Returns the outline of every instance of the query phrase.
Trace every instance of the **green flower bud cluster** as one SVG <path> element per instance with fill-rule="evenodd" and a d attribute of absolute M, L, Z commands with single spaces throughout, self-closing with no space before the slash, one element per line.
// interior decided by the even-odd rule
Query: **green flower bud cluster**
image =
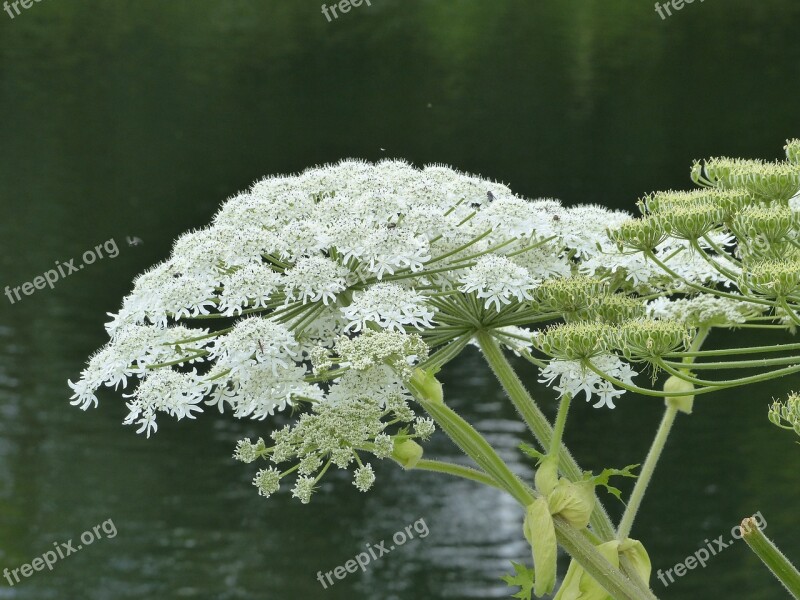
<path fill-rule="evenodd" d="M 534 299 L 544 311 L 551 311 L 563 314 L 573 315 L 585 310 L 597 303 L 597 299 L 608 294 L 608 284 L 601 279 L 587 276 L 574 276 L 576 277 L 547 279 L 534 291 Z"/>
<path fill-rule="evenodd" d="M 645 318 L 625 323 L 617 329 L 615 342 L 616 348 L 620 350 L 627 359 L 646 360 L 651 360 L 659 358 L 671 352 L 687 348 L 693 337 L 692 329 L 677 321 L 665 320 L 657 320 Z"/>
<path fill-rule="evenodd" d="M 365 330 L 361 335 L 351 338 L 342 336 L 336 343 L 335 350 L 339 357 L 339 362 L 347 364 L 353 369 L 362 371 L 374 366 L 384 364 L 388 365 L 406 381 L 412 376 L 413 368 L 412 364 L 423 361 L 428 357 L 429 349 L 420 336 L 416 334 L 405 334 L 395 331 L 377 330 Z"/>
<path fill-rule="evenodd" d="M 720 226 L 726 215 L 723 209 L 710 204 L 704 206 L 700 205 L 692 206 L 676 206 L 662 216 L 665 228 L 669 234 L 676 238 L 690 240 L 696 240 Z"/>
<path fill-rule="evenodd" d="M 684 208 L 715 208 L 722 211 L 722 221 L 728 221 L 732 215 L 753 202 L 752 194 L 743 189 L 734 189 L 726 190 L 711 188 L 702 188 L 697 190 L 685 191 L 663 191 L 655 192 L 641 199 L 637 203 L 642 214 L 659 215 L 666 215 L 675 209 Z"/>
<path fill-rule="evenodd" d="M 786 202 L 800 191 L 800 165 L 789 162 L 770 162 L 758 160 L 733 159 L 724 157 L 708 159 L 704 164 L 696 163 L 692 170 L 692 179 L 700 185 L 725 189 L 743 188 L 752 193 L 756 199 L 771 202 Z"/>
<path fill-rule="evenodd" d="M 740 247 L 749 255 L 763 258 L 784 256 L 791 243 L 792 236 L 800 227 L 800 212 L 793 211 L 786 206 L 776 205 L 752 205 L 736 214 L 731 225 L 732 229 L 736 232 Z"/>
<path fill-rule="evenodd" d="M 800 436 L 800 394 L 793 392 L 788 397 L 785 403 L 776 401 L 770 406 L 768 416 L 770 421 L 777 426 L 789 430 L 793 430 Z"/>
<path fill-rule="evenodd" d="M 650 251 L 666 239 L 667 233 L 661 219 L 654 216 L 649 216 L 638 219 L 632 219 L 623 223 L 616 229 L 608 231 L 608 235 L 612 242 L 615 242 L 620 249 L 629 248 L 639 251 Z"/>
<path fill-rule="evenodd" d="M 367 491 L 375 480 L 371 465 L 362 463 L 361 453 L 370 453 L 380 460 L 394 455 L 406 468 L 413 468 L 422 456 L 422 449 L 411 438 L 428 439 L 435 429 L 431 419 L 417 418 L 406 402 L 399 395 L 387 400 L 385 408 L 368 399 L 355 399 L 347 402 L 315 404 L 312 412 L 303 414 L 293 426 L 288 425 L 272 433 L 274 446 L 268 448 L 261 438 L 255 443 L 242 439 L 237 446 L 233 457 L 248 464 L 260 457 L 276 465 L 288 462 L 297 463 L 282 473 L 273 466 L 258 471 L 253 481 L 260 495 L 268 497 L 279 490 L 281 479 L 296 471 L 298 475 L 292 495 L 307 504 L 319 481 L 332 464 L 344 470 L 354 461 L 357 465 L 354 474 L 354 484 L 361 491 Z M 413 424 L 414 434 L 408 434 L 408 426 L 392 436 L 386 430 L 391 424 Z"/>
<path fill-rule="evenodd" d="M 626 322 L 644 317 L 646 313 L 646 309 L 645 302 L 640 298 L 630 296 L 620 293 L 601 296 L 585 313 L 588 319 L 612 325 L 618 325 Z"/>
<path fill-rule="evenodd" d="M 593 322 L 574 322 L 551 326 L 531 337 L 533 344 L 541 351 L 554 358 L 564 360 L 582 360 L 609 353 L 613 346 L 614 328 L 606 324 Z"/>
<path fill-rule="evenodd" d="M 800 164 L 800 139 L 788 139 L 784 148 L 786 152 L 787 160 L 791 163 L 796 164 Z"/>
<path fill-rule="evenodd" d="M 744 169 L 757 163 L 757 161 L 736 158 L 722 157 L 714 157 L 701 161 L 695 161 L 691 170 L 691 178 L 698 185 L 705 187 L 712 187 L 724 189 L 732 189 L 736 187 L 733 183 L 733 172 L 738 169 Z"/>
<path fill-rule="evenodd" d="M 800 256 L 795 255 L 788 258 L 752 261 L 746 264 L 738 283 L 740 288 L 768 298 L 785 298 L 800 291 Z"/>

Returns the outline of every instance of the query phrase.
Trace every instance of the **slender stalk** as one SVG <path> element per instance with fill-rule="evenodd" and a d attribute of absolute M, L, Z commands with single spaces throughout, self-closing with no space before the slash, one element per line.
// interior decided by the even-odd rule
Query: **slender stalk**
<path fill-rule="evenodd" d="M 553 455 L 557 455 L 561 446 L 564 431 L 566 424 L 567 416 L 571 402 L 571 397 L 569 394 L 565 394 L 561 399 L 554 427 L 553 434 L 549 448 L 549 454 Z"/>
<path fill-rule="evenodd" d="M 618 528 L 618 539 L 622 541 L 629 537 L 634 521 L 662 453 L 678 412 L 678 407 L 676 403 L 665 399 L 666 407 L 663 417 L 631 495 Z M 703 327 L 698 330 L 689 349 L 691 351 L 698 351 L 710 333 L 710 327 Z M 683 372 L 685 372 L 695 359 L 691 357 L 684 357 L 683 362 Z"/>
<path fill-rule="evenodd" d="M 480 483 L 500 489 L 504 489 L 495 480 L 485 473 L 479 470 L 470 467 L 442 461 L 422 459 L 414 466 L 414 470 L 419 470 L 442 473 Z M 394 461 L 399 464 L 399 461 Z"/>
<path fill-rule="evenodd" d="M 646 490 L 651 480 L 674 422 L 678 409 L 669 403 L 666 408 L 660 425 L 649 451 L 619 525 L 617 534 L 620 541 L 624 540 L 629 537 L 634 520 L 639 509 Z"/>
<path fill-rule="evenodd" d="M 743 538 L 750 548 L 761 560 L 773 574 L 786 588 L 792 594 L 794 598 L 800 600 L 800 573 L 797 569 L 763 533 L 759 527 L 755 518 L 747 518 L 742 521 L 741 527 Z"/>
<path fill-rule="evenodd" d="M 716 369 L 732 369 L 755 368 L 761 368 L 771 366 L 790 365 L 800 363 L 800 356 L 792 356 L 769 359 L 764 358 L 758 359 L 734 361 L 721 361 L 701 363 L 694 363 L 691 370 Z M 679 368 L 684 365 L 672 361 L 662 360 L 663 364 L 667 365 L 674 368 Z"/>
<path fill-rule="evenodd" d="M 767 352 L 784 352 L 800 350 L 800 343 L 793 343 L 791 344 L 774 344 L 766 346 L 754 346 L 743 348 L 732 348 L 712 350 L 691 351 L 667 353 L 663 355 L 666 358 L 701 357 L 718 356 L 744 354 L 759 354 Z"/>
<path fill-rule="evenodd" d="M 429 400 L 415 393 L 416 398 L 423 409 L 431 415 L 437 424 L 453 441 L 458 447 L 474 460 L 476 464 L 519 502 L 524 506 L 530 504 L 534 499 L 529 490 L 511 470 L 499 456 L 491 445 L 466 421 L 443 403 Z"/>
<path fill-rule="evenodd" d="M 477 335 L 479 345 L 487 361 L 517 410 L 542 447 L 549 448 L 553 435 L 553 430 L 546 418 L 519 379 L 494 338 L 488 332 L 480 331 Z M 615 539 L 615 533 L 611 519 L 598 499 L 596 510 L 592 512 L 591 524 L 596 534 L 604 541 Z M 559 467 L 568 478 L 575 481 L 582 477 L 582 471 L 565 446 L 561 444 L 559 455 Z"/>

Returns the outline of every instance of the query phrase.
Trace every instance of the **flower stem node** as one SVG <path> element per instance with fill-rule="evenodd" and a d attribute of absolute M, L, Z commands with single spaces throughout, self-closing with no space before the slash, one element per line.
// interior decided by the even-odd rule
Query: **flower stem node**
<path fill-rule="evenodd" d="M 675 207 L 664 215 L 665 226 L 671 235 L 679 239 L 696 240 L 712 231 L 721 223 L 726 215 L 722 209 L 712 205 L 705 206 L 683 206 Z"/>
<path fill-rule="evenodd" d="M 443 390 L 442 385 L 435 376 L 435 374 L 427 370 L 420 368 L 416 368 L 413 373 L 409 381 L 409 387 L 415 391 L 420 397 L 426 401 L 441 404 L 443 403 Z"/>
<path fill-rule="evenodd" d="M 400 463 L 405 470 L 411 470 L 416 466 L 422 457 L 424 452 L 422 447 L 412 439 L 407 439 L 401 442 L 396 442 L 391 456 Z"/>
<path fill-rule="evenodd" d="M 752 205 L 737 213 L 732 222 L 732 228 L 741 236 L 746 238 L 748 248 L 755 248 L 763 251 L 773 246 L 784 246 L 795 223 L 796 218 L 793 212 L 788 206 L 774 205 Z"/>
<path fill-rule="evenodd" d="M 691 383 L 673 375 L 665 382 L 663 388 L 665 392 L 670 393 L 687 392 L 687 395 L 677 396 L 669 396 L 665 398 L 666 405 L 673 407 L 686 414 L 692 414 L 693 406 L 695 396 L 688 393 L 695 390 L 695 386 Z"/>

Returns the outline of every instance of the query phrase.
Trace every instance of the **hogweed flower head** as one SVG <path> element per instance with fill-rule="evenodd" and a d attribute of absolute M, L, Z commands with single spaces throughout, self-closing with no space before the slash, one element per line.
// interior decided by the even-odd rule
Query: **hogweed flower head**
<path fill-rule="evenodd" d="M 612 407 L 636 374 L 629 361 L 654 361 L 686 346 L 694 327 L 744 325 L 774 316 L 789 326 L 800 285 L 797 244 L 800 215 L 796 193 L 796 142 L 789 142 L 786 163 L 713 159 L 693 169 L 701 191 L 656 193 L 642 200 L 642 218 L 592 205 L 567 207 L 552 199 L 531 201 L 515 196 L 507 186 L 435 164 L 419 170 L 399 160 L 372 164 L 351 159 L 291 176 L 266 178 L 224 203 L 208 227 L 186 233 L 175 242 L 170 257 L 136 278 L 131 292 L 106 327 L 110 342 L 92 357 L 73 387 L 72 403 L 84 409 L 97 405 L 100 387 L 122 388 L 129 412 L 124 422 L 149 436 L 158 429 L 157 417 L 194 418 L 209 406 L 236 417 L 263 420 L 286 408 L 305 410 L 294 423 L 272 434 L 272 443 L 241 441 L 234 454 L 241 461 L 269 460 L 253 481 L 263 496 L 275 493 L 284 477 L 295 474 L 292 494 L 306 503 L 329 468 L 353 468 L 357 489 L 369 489 L 375 474 L 365 455 L 386 458 L 431 437 L 434 422 L 417 416 L 414 406 L 443 402 L 443 390 L 434 373 L 455 356 L 478 331 L 490 332 L 503 346 L 540 366 L 542 380 L 561 394 L 583 394 L 596 405 Z M 764 240 L 771 250 L 752 250 L 754 240 Z"/>

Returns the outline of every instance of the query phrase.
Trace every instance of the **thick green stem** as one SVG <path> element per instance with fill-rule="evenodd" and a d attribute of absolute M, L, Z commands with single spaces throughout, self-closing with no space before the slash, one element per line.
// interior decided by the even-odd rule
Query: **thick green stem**
<path fill-rule="evenodd" d="M 532 503 L 535 498 L 533 491 L 521 482 L 517 476 L 509 469 L 488 442 L 467 422 L 440 401 L 430 400 L 417 388 L 411 387 L 418 402 L 434 419 L 443 431 L 492 478 L 524 507 Z M 555 516 L 554 521 L 558 543 L 616 600 L 657 600 L 651 591 L 644 589 L 607 561 L 582 531 L 573 527 L 562 518 Z"/>
<path fill-rule="evenodd" d="M 794 598 L 800 600 L 800 573 L 797 569 L 763 533 L 759 527 L 756 518 L 746 518 L 741 525 L 743 538 L 753 552 L 757 555 L 773 574 L 786 588 L 792 594 Z"/>
<path fill-rule="evenodd" d="M 549 448 L 553 437 L 553 430 L 546 418 L 519 379 L 494 338 L 488 332 L 482 331 L 476 335 L 479 345 L 487 361 L 510 399 L 537 440 L 544 449 Z M 591 525 L 597 535 L 604 541 L 615 540 L 615 532 L 611 520 L 598 499 L 596 510 L 592 514 Z M 565 446 L 561 444 L 559 455 L 559 468 L 569 479 L 576 481 L 582 478 L 582 471 Z"/>
<path fill-rule="evenodd" d="M 617 537 L 621 541 L 629 537 L 633 523 L 663 450 L 677 414 L 678 410 L 676 406 L 668 404 L 657 432 L 637 480 L 618 528 Z"/>

